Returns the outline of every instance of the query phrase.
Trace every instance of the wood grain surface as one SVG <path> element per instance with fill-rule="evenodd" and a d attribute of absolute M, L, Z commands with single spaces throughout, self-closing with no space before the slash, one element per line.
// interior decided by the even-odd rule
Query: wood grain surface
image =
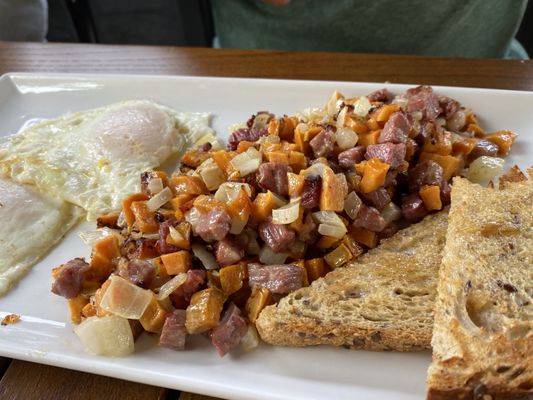
<path fill-rule="evenodd" d="M 244 77 L 383 82 L 458 86 L 524 90 L 533 90 L 533 61 L 487 60 L 475 60 L 369 54 L 287 52 L 273 51 L 249 51 L 234 49 L 214 49 L 136 46 L 15 43 L 0 42 L 0 74 L 11 72 L 46 72 L 191 75 L 200 76 Z M 214 400 L 214 398 L 188 393 L 181 393 L 161 388 L 136 383 L 0 357 L 0 399 L 112 399 L 147 399 Z"/>

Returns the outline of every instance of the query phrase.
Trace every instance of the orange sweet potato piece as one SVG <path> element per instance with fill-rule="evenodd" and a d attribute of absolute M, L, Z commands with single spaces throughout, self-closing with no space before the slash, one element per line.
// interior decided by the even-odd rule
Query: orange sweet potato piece
<path fill-rule="evenodd" d="M 344 208 L 344 192 L 340 181 L 331 168 L 327 167 L 323 171 L 321 190 L 319 202 L 319 207 L 321 211 L 342 211 Z"/>
<path fill-rule="evenodd" d="M 365 134 L 368 132 L 368 128 L 366 124 L 351 117 L 346 117 L 345 127 L 346 126 L 350 128 L 356 133 L 359 135 Z M 380 127 L 378 126 L 379 127 L 375 129 L 377 129 Z"/>
<path fill-rule="evenodd" d="M 109 259 L 112 259 L 120 256 L 120 252 L 118 240 L 115 236 L 108 236 L 99 240 L 94 244 L 93 249 L 93 253 L 100 253 Z"/>
<path fill-rule="evenodd" d="M 305 263 L 305 267 L 307 271 L 307 275 L 310 283 L 321 277 L 325 276 L 331 269 L 325 263 L 323 258 L 314 258 L 316 259 L 306 260 Z"/>
<path fill-rule="evenodd" d="M 191 226 L 189 222 L 181 221 L 174 229 L 181 235 L 182 239 L 175 239 L 169 234 L 166 239 L 167 244 L 173 245 L 181 249 L 189 250 L 190 246 Z"/>
<path fill-rule="evenodd" d="M 295 174 L 296 173 L 289 172 L 288 175 L 288 191 L 289 195 L 291 198 L 295 198 L 301 196 L 303 188 L 304 180 L 304 176 Z"/>
<path fill-rule="evenodd" d="M 192 262 L 192 258 L 189 252 L 184 250 L 182 250 L 175 252 L 161 255 L 161 261 L 168 275 L 176 275 L 180 273 L 185 273 L 191 268 Z"/>
<path fill-rule="evenodd" d="M 378 140 L 379 136 L 381 132 L 381 129 L 375 129 L 377 130 L 372 130 L 371 132 L 359 135 L 358 143 L 356 144 L 366 147 L 373 144 L 376 144 Z"/>
<path fill-rule="evenodd" d="M 227 205 L 211 196 L 205 195 L 200 195 L 194 199 L 193 205 L 201 214 L 205 214 L 210 212 L 216 208 L 221 208 L 225 210 Z"/>
<path fill-rule="evenodd" d="M 277 151 L 271 151 L 267 153 L 266 152 L 266 157 L 269 162 L 273 162 L 288 165 L 289 161 L 289 157 L 287 153 L 283 151 L 279 150 Z"/>
<path fill-rule="evenodd" d="M 474 149 L 478 142 L 475 138 L 470 138 L 457 135 L 454 139 L 452 143 L 452 150 L 454 154 L 460 153 L 466 156 L 471 153 L 473 149 Z"/>
<path fill-rule="evenodd" d="M 267 288 L 253 287 L 252 292 L 246 303 L 245 309 L 247 315 L 250 322 L 255 323 L 258 317 L 260 312 L 268 305 L 273 304 L 273 299 L 271 293 Z"/>
<path fill-rule="evenodd" d="M 81 323 L 82 319 L 82 313 L 83 309 L 89 302 L 88 298 L 80 294 L 77 296 L 68 300 L 70 315 L 72 323 L 77 324 Z"/>
<path fill-rule="evenodd" d="M 431 153 L 434 153 L 445 156 L 450 154 L 452 150 L 452 146 L 451 137 L 450 133 L 445 131 L 437 131 L 429 138 L 425 140 L 423 147 L 423 151 Z"/>
<path fill-rule="evenodd" d="M 209 191 L 205 185 L 205 184 L 200 176 L 192 175 L 172 175 L 172 183 L 175 188 L 176 194 L 186 194 L 199 195 L 209 193 Z"/>
<path fill-rule="evenodd" d="M 122 206 L 125 220 L 129 228 L 131 228 L 135 220 L 135 216 L 131 209 L 131 205 L 133 202 L 147 200 L 150 198 L 146 194 L 142 193 L 135 193 L 125 198 L 122 202 Z"/>
<path fill-rule="evenodd" d="M 171 199 L 169 203 L 173 210 L 180 210 L 183 205 L 192 200 L 196 197 L 192 194 L 180 194 Z"/>
<path fill-rule="evenodd" d="M 283 116 L 279 121 L 279 125 L 278 134 L 282 140 L 285 140 L 289 142 L 293 142 L 295 128 L 298 122 L 298 120 L 294 117 Z"/>
<path fill-rule="evenodd" d="M 303 169 L 307 167 L 307 164 L 305 156 L 302 152 L 291 150 L 289 152 L 288 161 L 289 165 L 295 173 L 298 173 Z"/>
<path fill-rule="evenodd" d="M 430 186 L 424 186 L 419 190 L 419 194 L 423 201 L 425 206 L 429 210 L 440 210 L 442 207 L 442 202 L 440 196 L 440 187 L 436 185 L 432 185 Z"/>
<path fill-rule="evenodd" d="M 276 206 L 276 202 L 273 194 L 270 190 L 265 193 L 258 193 L 256 197 L 252 203 L 252 212 L 251 217 L 254 222 L 259 223 L 263 221 L 270 215 L 272 211 Z"/>
<path fill-rule="evenodd" d="M 419 159 L 421 161 L 425 161 L 430 160 L 434 161 L 440 165 L 443 169 L 443 176 L 445 180 L 449 180 L 452 176 L 456 175 L 459 170 L 462 166 L 463 162 L 459 157 L 448 155 L 444 156 L 432 153 L 422 152 Z"/>
<path fill-rule="evenodd" d="M 186 320 L 185 325 L 189 334 L 196 334 L 205 332 L 217 326 L 219 322 L 223 305 L 226 299 L 226 295 L 219 289 L 212 287 L 195 293 L 192 297 L 189 305 L 186 310 Z"/>
<path fill-rule="evenodd" d="M 134 223 L 137 228 L 140 232 L 147 233 L 153 233 L 157 232 L 159 228 L 159 224 L 155 217 L 155 212 L 149 210 L 147 205 L 147 201 L 134 201 L 130 207 L 135 218 Z"/>
<path fill-rule="evenodd" d="M 244 281 L 247 277 L 247 270 L 245 262 L 236 264 L 221 268 L 219 272 L 220 284 L 221 288 L 228 296 L 236 292 L 243 287 Z"/>
<path fill-rule="evenodd" d="M 149 332 L 156 333 L 160 332 L 164 324 L 166 318 L 167 312 L 158 302 L 154 294 L 151 301 L 144 312 L 139 321 L 144 329 Z"/>
<path fill-rule="evenodd" d="M 387 173 L 390 167 L 390 165 L 381 161 L 380 159 L 374 157 L 367 161 L 364 165 L 363 176 L 360 185 L 360 189 L 362 193 L 369 193 L 377 189 L 384 184 Z"/>
<path fill-rule="evenodd" d="M 377 121 L 373 118 L 369 118 L 366 124 L 368 128 L 368 130 L 373 131 L 380 129 L 380 126 Z"/>
<path fill-rule="evenodd" d="M 506 156 L 509 152 L 518 135 L 510 130 L 500 130 L 487 135 L 485 139 L 495 144 L 499 147 L 498 155 L 502 156 Z"/>
<path fill-rule="evenodd" d="M 239 176 L 238 172 L 233 166 L 230 162 L 232 158 L 231 154 L 225 150 L 220 150 L 212 152 L 212 157 L 215 162 L 218 166 L 223 172 L 226 179 L 234 178 Z"/>
<path fill-rule="evenodd" d="M 466 128 L 466 131 L 474 133 L 475 136 L 478 137 L 482 138 L 485 136 L 485 132 L 478 124 L 470 123 L 472 124 L 468 124 Z"/>
<path fill-rule="evenodd" d="M 316 246 L 321 249 L 326 249 L 334 246 L 341 240 L 339 239 L 334 237 L 328 236 L 323 236 L 316 242 Z"/>
<path fill-rule="evenodd" d="M 211 157 L 210 153 L 208 152 L 197 149 L 190 149 L 184 153 L 181 159 L 181 163 L 192 168 L 196 168 L 200 165 L 206 160 Z"/>
<path fill-rule="evenodd" d="M 399 110 L 400 110 L 400 106 L 397 104 L 388 104 L 379 108 L 376 112 L 374 117 L 377 122 L 387 122 L 391 114 Z"/>
<path fill-rule="evenodd" d="M 271 119 L 267 125 L 267 129 L 268 135 L 273 135 L 278 136 L 279 134 L 280 124 L 280 120 L 278 119 Z"/>
<path fill-rule="evenodd" d="M 237 153 L 242 153 L 249 149 L 249 148 L 254 146 L 254 142 L 246 141 L 242 141 L 238 143 L 237 149 Z"/>
<path fill-rule="evenodd" d="M 359 243 L 364 245 L 369 248 L 373 248 L 376 247 L 378 239 L 376 233 L 371 231 L 364 228 L 360 228 L 350 227 L 349 230 L 350 235 Z"/>
<path fill-rule="evenodd" d="M 112 212 L 99 216 L 97 219 L 97 228 L 107 227 L 112 228 L 112 229 L 117 228 L 118 219 L 120 214 L 118 211 L 114 211 L 116 212 Z"/>
<path fill-rule="evenodd" d="M 83 307 L 81 313 L 83 317 L 87 318 L 92 316 L 96 316 L 96 309 L 94 305 L 89 302 Z"/>
<path fill-rule="evenodd" d="M 235 234 L 239 234 L 247 223 L 249 219 L 252 212 L 252 203 L 245 189 L 241 189 L 238 194 L 233 201 L 227 204 L 227 211 L 232 219 L 232 227 L 229 233 Z M 240 222 L 236 225 L 234 224 L 236 220 Z"/>

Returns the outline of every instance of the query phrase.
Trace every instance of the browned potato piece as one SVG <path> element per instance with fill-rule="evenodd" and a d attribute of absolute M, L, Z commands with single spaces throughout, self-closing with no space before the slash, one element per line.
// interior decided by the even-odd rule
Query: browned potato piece
<path fill-rule="evenodd" d="M 220 270 L 220 281 L 222 289 L 228 296 L 236 292 L 243 286 L 243 282 L 246 277 L 247 268 L 243 262 L 238 264 L 232 265 L 225 267 Z"/>
<path fill-rule="evenodd" d="M 192 297 L 189 305 L 186 310 L 186 320 L 185 325 L 189 334 L 196 334 L 205 332 L 217 326 L 219 322 L 220 316 L 226 296 L 221 290 L 211 287 L 195 293 Z"/>
<path fill-rule="evenodd" d="M 269 290 L 265 288 L 256 287 L 253 288 L 252 293 L 247 302 L 245 307 L 248 318 L 254 324 L 258 317 L 260 312 L 268 305 L 273 304 L 272 296 Z"/>

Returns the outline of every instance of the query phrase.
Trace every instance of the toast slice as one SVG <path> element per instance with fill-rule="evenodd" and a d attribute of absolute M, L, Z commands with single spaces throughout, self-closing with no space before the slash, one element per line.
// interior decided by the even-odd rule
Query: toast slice
<path fill-rule="evenodd" d="M 517 176 L 500 180 L 500 190 L 480 187 L 461 178 L 454 179 L 448 229 L 435 307 L 435 319 L 432 343 L 433 347 L 433 360 L 428 373 L 428 399 L 533 399 L 533 184 L 529 181 L 513 182 Z"/>
<path fill-rule="evenodd" d="M 311 286 L 300 289 L 284 297 L 278 304 L 264 308 L 256 322 L 256 326 L 263 340 L 273 345 L 286 346 L 304 346 L 326 344 L 357 349 L 410 351 L 430 348 L 433 320 L 432 313 L 436 292 L 438 274 L 447 226 L 447 210 L 427 217 L 421 222 L 404 229 L 348 266 L 334 270 L 324 277 L 313 282 Z"/>

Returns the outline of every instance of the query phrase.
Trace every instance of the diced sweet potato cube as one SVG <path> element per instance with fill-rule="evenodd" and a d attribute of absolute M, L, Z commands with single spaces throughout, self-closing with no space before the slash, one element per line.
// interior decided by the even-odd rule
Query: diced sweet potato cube
<path fill-rule="evenodd" d="M 225 210 L 227 206 L 222 202 L 218 200 L 211 196 L 205 195 L 201 195 L 196 197 L 192 205 L 202 214 L 206 214 L 212 211 L 216 208 L 221 208 Z"/>
<path fill-rule="evenodd" d="M 93 253 L 91 259 L 90 263 L 84 278 L 83 286 L 85 287 L 87 283 L 92 283 L 93 285 L 96 283 L 101 282 L 107 279 L 113 270 L 114 266 L 111 260 L 102 253 Z"/>
<path fill-rule="evenodd" d="M 153 295 L 151 301 L 144 312 L 139 321 L 144 329 L 149 332 L 156 333 L 160 333 L 164 324 L 167 312 L 161 305 Z"/>
<path fill-rule="evenodd" d="M 349 250 L 353 256 L 353 258 L 357 258 L 358 257 L 364 253 L 364 251 L 363 247 L 359 245 L 359 244 L 351 235 L 347 234 L 343 237 L 342 241 Z"/>
<path fill-rule="evenodd" d="M 120 257 L 120 251 L 119 247 L 118 240 L 115 236 L 109 236 L 99 240 L 94 244 L 93 249 L 93 253 L 99 253 L 110 259 L 117 258 L 115 257 Z"/>
<path fill-rule="evenodd" d="M 366 122 L 368 129 L 372 131 L 379 130 L 380 128 L 380 126 L 377 121 L 373 118 L 369 118 L 367 122 Z M 360 140 L 359 141 L 360 143 Z"/>
<path fill-rule="evenodd" d="M 192 297 L 189 305 L 186 310 L 186 321 L 185 325 L 189 334 L 196 334 L 205 332 L 217 326 L 219 322 L 221 313 L 226 297 L 223 291 L 216 288 L 211 287 L 195 293 Z"/>
<path fill-rule="evenodd" d="M 485 139 L 497 145 L 499 149 L 497 154 L 501 156 L 506 156 L 509 152 L 512 146 L 518 135 L 510 130 L 500 130 L 487 135 Z"/>
<path fill-rule="evenodd" d="M 298 175 L 294 173 L 290 172 L 288 174 L 288 191 L 289 195 L 291 198 L 295 198 L 301 196 L 303 188 L 304 180 L 305 177 L 302 175 Z"/>
<path fill-rule="evenodd" d="M 368 230 L 364 228 L 360 228 L 350 227 L 349 230 L 351 236 L 359 243 L 364 245 L 369 248 L 373 248 L 376 247 L 378 239 L 376 233 L 372 231 Z"/>
<path fill-rule="evenodd" d="M 96 309 L 94 305 L 89 302 L 83 307 L 81 313 L 83 317 L 87 318 L 92 316 L 96 316 Z"/>
<path fill-rule="evenodd" d="M 190 223 L 186 222 L 187 221 L 182 221 L 174 228 L 180 236 L 179 238 L 174 238 L 171 232 L 166 239 L 167 244 L 173 245 L 181 249 L 187 250 L 190 249 L 190 245 L 191 227 Z"/>
<path fill-rule="evenodd" d="M 115 212 L 111 212 L 100 216 L 97 218 L 97 228 L 99 228 L 108 227 L 112 229 L 117 228 L 118 219 L 120 214 L 120 212 L 116 211 Z"/>
<path fill-rule="evenodd" d="M 208 152 L 197 149 L 190 149 L 184 153 L 181 159 L 181 163 L 192 168 L 196 168 L 200 165 L 206 160 L 210 157 L 210 153 Z"/>
<path fill-rule="evenodd" d="M 279 125 L 278 134 L 282 140 L 285 140 L 289 142 L 293 142 L 295 128 L 298 122 L 297 117 L 291 117 L 285 116 L 279 120 Z"/>
<path fill-rule="evenodd" d="M 299 260 L 291 262 L 291 264 L 297 266 L 301 269 L 302 281 L 302 286 L 304 287 L 309 286 L 309 280 L 305 266 L 305 260 L 303 259 L 299 259 Z"/>
<path fill-rule="evenodd" d="M 227 180 L 228 179 L 240 176 L 239 175 L 238 171 L 234 168 L 230 161 L 231 161 L 232 157 L 230 153 L 225 150 L 220 150 L 212 152 L 212 157 L 215 162 L 218 166 L 223 172 Z"/>
<path fill-rule="evenodd" d="M 443 178 L 448 181 L 452 176 L 456 175 L 459 170 L 462 166 L 463 162 L 460 158 L 450 155 L 446 156 L 442 156 L 437 154 L 431 153 L 421 152 L 419 160 L 424 161 L 430 160 L 434 161 L 440 165 L 443 169 Z"/>
<path fill-rule="evenodd" d="M 70 315 L 72 323 L 77 324 L 81 323 L 82 319 L 82 311 L 85 306 L 89 303 L 89 299 L 81 294 L 77 296 L 68 300 Z"/>
<path fill-rule="evenodd" d="M 256 197 L 252 203 L 252 220 L 257 223 L 264 221 L 271 213 L 273 208 L 277 208 L 273 193 L 270 190 L 265 193 L 258 193 Z"/>
<path fill-rule="evenodd" d="M 237 148 L 237 153 L 242 153 L 249 149 L 249 148 L 254 146 L 255 144 L 254 142 L 246 141 L 242 141 L 238 143 Z"/>
<path fill-rule="evenodd" d="M 217 288 L 218 289 L 222 290 L 221 282 L 220 281 L 220 274 L 218 270 L 214 270 L 210 271 L 207 271 L 207 287 Z"/>
<path fill-rule="evenodd" d="M 453 153 L 460 153 L 466 156 L 471 153 L 473 149 L 474 149 L 478 142 L 475 138 L 471 138 L 460 136 L 456 136 L 452 144 L 452 149 Z"/>
<path fill-rule="evenodd" d="M 273 135 L 277 136 L 279 135 L 280 121 L 281 120 L 277 119 L 274 118 L 270 120 L 267 126 L 267 129 L 268 135 Z"/>
<path fill-rule="evenodd" d="M 344 208 L 344 192 L 340 181 L 331 168 L 327 167 L 323 171 L 321 190 L 319 204 L 320 211 L 342 211 Z"/>
<path fill-rule="evenodd" d="M 247 302 L 245 307 L 246 313 L 250 322 L 255 323 L 258 317 L 260 312 L 267 306 L 273 304 L 273 299 L 271 294 L 269 290 L 265 288 L 261 288 L 257 286 L 254 286 L 251 294 Z"/>
<path fill-rule="evenodd" d="M 153 233 L 158 232 L 159 228 L 159 224 L 155 217 L 155 212 L 149 210 L 147 205 L 147 201 L 136 201 L 132 202 L 130 208 L 133 213 L 134 217 L 134 223 L 136 227 L 140 232 L 147 233 Z"/>
<path fill-rule="evenodd" d="M 308 279 L 310 283 L 321 277 L 325 276 L 330 270 L 330 269 L 325 263 L 323 258 L 317 258 L 305 261 L 305 266 L 307 273 Z"/>
<path fill-rule="evenodd" d="M 430 186 L 424 186 L 419 189 L 419 194 L 423 201 L 426 209 L 430 210 L 440 210 L 442 207 L 442 202 L 440 196 L 440 187 L 436 185 L 432 185 Z"/>
<path fill-rule="evenodd" d="M 305 156 L 302 152 L 291 150 L 289 152 L 289 156 L 288 161 L 289 165 L 295 173 L 299 173 L 302 169 L 306 168 L 307 164 Z"/>
<path fill-rule="evenodd" d="M 337 244 L 340 240 L 340 239 L 334 237 L 328 236 L 322 236 L 318 241 L 316 244 L 317 247 L 321 249 L 325 249 L 330 248 Z"/>
<path fill-rule="evenodd" d="M 381 129 L 375 129 L 368 133 L 362 134 L 359 135 L 359 138 L 357 144 L 366 147 L 373 144 L 377 144 L 379 136 L 381 132 Z"/>
<path fill-rule="evenodd" d="M 135 193 L 125 198 L 122 202 L 122 206 L 125 220 L 129 228 L 131 228 L 135 220 L 135 216 L 131 208 L 132 203 L 139 201 L 148 200 L 148 196 L 143 193 Z"/>
<path fill-rule="evenodd" d="M 346 119 L 345 126 L 346 126 L 352 129 L 353 131 L 359 135 L 362 135 L 368 133 L 368 129 L 367 125 L 363 122 L 362 122 L 350 117 L 346 117 Z M 377 129 L 380 127 L 378 126 L 379 127 L 375 129 Z"/>
<path fill-rule="evenodd" d="M 423 151 L 431 153 L 434 153 L 445 156 L 450 154 L 452 150 L 452 146 L 451 137 L 450 133 L 445 131 L 438 131 L 430 138 L 426 139 L 423 146 Z"/>
<path fill-rule="evenodd" d="M 363 176 L 360 185 L 360 189 L 362 193 L 369 193 L 376 190 L 384 184 L 387 173 L 390 167 L 390 165 L 381 161 L 380 159 L 374 157 L 367 161 L 364 165 Z"/>
<path fill-rule="evenodd" d="M 176 275 L 180 273 L 185 273 L 191 268 L 192 260 L 191 256 L 189 252 L 185 250 L 179 250 L 181 251 L 161 255 L 161 260 L 163 264 L 168 275 Z"/>
<path fill-rule="evenodd" d="M 95 302 L 96 316 L 101 317 L 108 315 L 109 313 L 101 308 L 100 305 L 102 299 L 111 283 L 111 279 L 107 279 L 98 290 L 97 289 L 94 296 Z"/>
<path fill-rule="evenodd" d="M 482 138 L 485 137 L 485 132 L 478 124 L 472 123 L 470 124 L 468 124 L 466 128 L 466 131 L 474 133 L 475 136 L 478 137 Z"/>
<path fill-rule="evenodd" d="M 375 118 L 377 122 L 387 122 L 391 114 L 395 112 L 400 110 L 400 106 L 397 104 L 388 104 L 381 107 L 376 111 Z"/>
<path fill-rule="evenodd" d="M 238 194 L 234 200 L 227 204 L 227 211 L 229 215 L 232 219 L 232 225 L 229 233 L 236 234 L 240 234 L 244 228 L 248 221 L 252 212 L 252 203 L 245 189 L 241 188 Z"/>
<path fill-rule="evenodd" d="M 172 183 L 175 188 L 176 194 L 187 194 L 198 195 L 205 194 L 209 192 L 205 184 L 200 176 L 192 175 L 172 175 Z"/>
<path fill-rule="evenodd" d="M 324 259 L 331 269 L 335 269 L 342 266 L 352 259 L 353 256 L 346 245 L 342 243 L 332 251 L 324 256 Z"/>
<path fill-rule="evenodd" d="M 171 199 L 169 203 L 173 210 L 180 210 L 183 205 L 192 200 L 195 199 L 196 196 L 192 194 L 180 194 Z"/>
<path fill-rule="evenodd" d="M 283 151 L 279 150 L 277 151 L 272 151 L 268 153 L 266 153 L 266 157 L 269 162 L 275 162 L 275 163 L 288 165 L 289 161 L 289 158 L 287 153 Z"/>
<path fill-rule="evenodd" d="M 221 268 L 219 272 L 220 284 L 222 289 L 228 296 L 236 292 L 243 287 L 244 280 L 246 279 L 247 272 L 246 263 L 239 263 Z"/>

